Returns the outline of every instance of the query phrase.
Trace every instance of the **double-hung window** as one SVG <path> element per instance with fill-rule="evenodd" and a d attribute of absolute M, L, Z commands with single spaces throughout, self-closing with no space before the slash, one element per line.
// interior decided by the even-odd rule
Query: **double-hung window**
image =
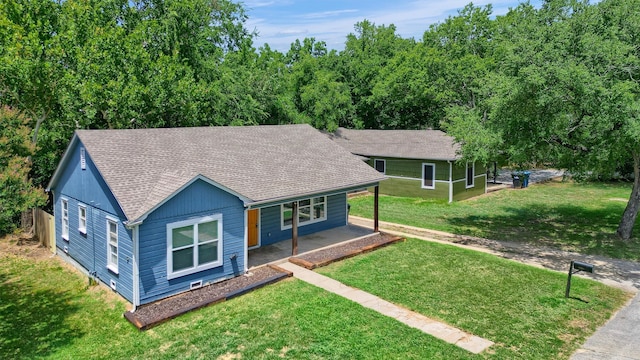
<path fill-rule="evenodd" d="M 384 174 L 386 173 L 386 161 L 383 159 L 375 159 L 374 162 L 374 168 L 381 173 Z"/>
<path fill-rule="evenodd" d="M 78 225 L 78 229 L 81 233 L 86 234 L 87 229 L 86 231 L 87 222 L 86 220 L 87 210 L 86 206 L 82 205 L 78 205 L 78 217 L 79 221 Z"/>
<path fill-rule="evenodd" d="M 210 216 L 167 224 L 167 278 L 171 279 L 222 265 L 222 214 L 218 214 Z"/>
<path fill-rule="evenodd" d="M 466 188 L 469 188 L 474 187 L 475 169 L 475 163 L 467 163 L 466 168 Z"/>
<path fill-rule="evenodd" d="M 62 224 L 61 235 L 63 239 L 68 241 L 69 239 L 69 209 L 68 200 L 66 199 L 62 199 L 61 202 Z"/>
<path fill-rule="evenodd" d="M 298 226 L 302 226 L 321 221 L 326 220 L 326 207 L 327 199 L 323 195 L 322 197 L 318 197 L 300 200 L 298 202 Z M 282 229 L 287 229 L 292 227 L 293 211 L 292 212 L 293 203 L 281 204 Z"/>
<path fill-rule="evenodd" d="M 107 245 L 108 249 L 107 256 L 107 268 L 113 272 L 117 274 L 118 272 L 118 224 L 115 219 L 107 218 Z"/>
<path fill-rule="evenodd" d="M 431 163 L 423 163 L 422 166 L 422 188 L 427 189 L 435 189 L 435 164 Z"/>

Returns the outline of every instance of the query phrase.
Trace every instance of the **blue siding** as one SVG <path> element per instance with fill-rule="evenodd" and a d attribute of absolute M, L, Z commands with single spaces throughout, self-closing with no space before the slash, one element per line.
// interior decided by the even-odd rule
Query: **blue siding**
<path fill-rule="evenodd" d="M 139 227 L 139 265 L 140 287 L 140 303 L 145 304 L 189 289 L 191 282 L 201 280 L 204 284 L 239 275 L 244 271 L 245 264 L 244 253 L 244 235 L 245 231 L 243 203 L 236 197 L 201 180 L 197 180 L 150 214 Z M 173 279 L 167 281 L 167 241 L 166 224 L 205 216 L 222 213 L 223 233 L 223 264 L 218 267 Z M 236 256 L 235 260 L 231 260 L 232 255 Z"/>
<path fill-rule="evenodd" d="M 80 169 L 80 148 L 83 144 L 79 141 L 70 149 L 71 155 L 54 189 L 54 208 L 56 235 L 56 246 L 61 251 L 67 250 L 69 256 L 104 283 L 110 286 L 111 280 L 116 281 L 116 291 L 129 301 L 133 302 L 133 269 L 132 265 L 133 251 L 132 232 L 126 229 L 123 223 L 125 218 L 115 199 L 99 174 L 88 153 L 86 153 L 86 170 Z M 106 222 L 107 216 L 118 219 L 118 275 L 107 269 L 107 243 Z M 69 241 L 62 239 L 62 222 L 61 201 L 62 197 L 68 200 L 69 225 Z M 87 209 L 87 219 L 86 234 L 81 233 L 78 229 L 79 221 L 79 211 L 78 206 L 81 202 Z"/>
<path fill-rule="evenodd" d="M 346 225 L 346 205 L 347 197 L 345 192 L 327 197 L 327 220 L 298 227 L 298 234 L 302 236 L 337 227 Z M 291 239 L 291 229 L 281 230 L 281 209 L 280 205 L 262 208 L 260 212 L 261 234 L 261 245 L 263 246 L 284 240 Z"/>

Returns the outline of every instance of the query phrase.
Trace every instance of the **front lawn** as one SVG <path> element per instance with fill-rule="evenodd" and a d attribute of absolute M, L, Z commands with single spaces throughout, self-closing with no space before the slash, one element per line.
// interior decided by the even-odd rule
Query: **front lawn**
<path fill-rule="evenodd" d="M 0 359 L 225 359 L 462 359 L 473 358 L 470 353 L 340 297 L 292 278 L 223 303 L 214 305 L 179 317 L 145 332 L 140 332 L 123 318 L 125 304 L 104 286 L 88 286 L 87 279 L 55 258 L 36 260 L 23 256 L 0 254 Z"/>
<path fill-rule="evenodd" d="M 322 271 L 345 282 L 359 286 L 384 298 L 496 342 L 495 346 L 481 355 L 474 355 L 333 294 L 294 279 L 272 285 L 224 303 L 214 305 L 179 317 L 145 332 L 139 332 L 122 317 L 125 303 L 104 286 L 89 286 L 87 279 L 58 259 L 45 255 L 35 259 L 29 256 L 0 253 L 0 359 L 48 358 L 53 359 L 171 359 L 175 358 L 240 359 L 456 359 L 483 358 L 508 359 L 516 357 L 541 358 L 565 358 L 629 296 L 622 292 L 591 281 L 575 279 L 571 294 L 580 299 L 564 299 L 564 275 L 505 261 L 488 255 L 412 240 L 342 262 Z"/>
<path fill-rule="evenodd" d="M 623 259 L 640 260 L 640 226 L 636 225 L 635 236 L 628 244 L 618 240 L 615 233 L 631 191 L 631 185 L 623 183 L 615 184 L 598 183 L 582 184 L 555 181 L 516 190 L 507 189 L 463 201 L 451 203 L 424 199 L 381 196 L 379 200 L 380 219 L 384 221 L 498 240 L 515 241 L 550 246 L 586 254 L 596 254 Z M 373 196 L 364 196 L 350 199 L 352 215 L 373 218 Z"/>
<path fill-rule="evenodd" d="M 450 246 L 411 239 L 389 247 L 342 261 L 316 271 L 432 318 L 437 319 L 495 342 L 489 350 L 493 355 L 486 357 L 500 359 L 556 359 L 567 358 L 602 324 L 629 298 L 629 294 L 594 281 L 577 277 L 573 278 L 570 299 L 565 298 L 566 274 L 536 268 L 490 255 Z"/>

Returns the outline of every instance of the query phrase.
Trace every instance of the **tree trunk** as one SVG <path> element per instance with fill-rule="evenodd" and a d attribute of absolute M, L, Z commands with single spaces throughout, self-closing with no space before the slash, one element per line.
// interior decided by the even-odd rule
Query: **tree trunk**
<path fill-rule="evenodd" d="M 622 239 L 626 241 L 630 240 L 632 236 L 633 228 L 635 224 L 636 218 L 640 209 L 640 155 L 634 152 L 633 156 L 634 160 L 634 183 L 631 195 L 622 217 L 622 218 L 617 230 L 617 235 Z"/>

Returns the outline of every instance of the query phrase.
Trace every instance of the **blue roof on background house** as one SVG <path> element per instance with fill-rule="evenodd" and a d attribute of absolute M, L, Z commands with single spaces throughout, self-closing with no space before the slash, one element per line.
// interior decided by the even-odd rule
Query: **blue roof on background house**
<path fill-rule="evenodd" d="M 182 189 L 197 179 L 208 181 L 238 196 L 247 204 L 286 200 L 290 198 L 373 184 L 386 178 L 311 126 L 302 124 L 298 125 L 140 129 L 118 130 L 77 130 L 47 189 L 54 188 L 58 178 L 70 156 L 69 151 L 76 141 L 81 141 L 91 159 L 116 198 L 129 221 L 138 221 Z"/>

